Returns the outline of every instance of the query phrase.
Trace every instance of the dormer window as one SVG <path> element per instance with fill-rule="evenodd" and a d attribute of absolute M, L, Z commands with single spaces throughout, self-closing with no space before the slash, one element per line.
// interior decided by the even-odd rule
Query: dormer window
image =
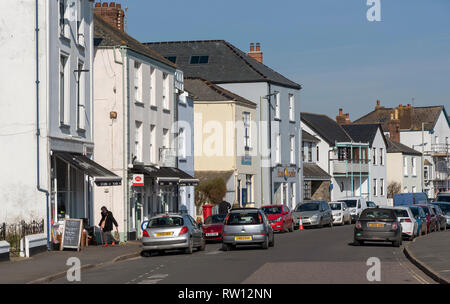
<path fill-rule="evenodd" d="M 190 64 L 208 64 L 209 60 L 209 56 L 201 55 L 203 56 L 191 56 L 190 60 Z"/>

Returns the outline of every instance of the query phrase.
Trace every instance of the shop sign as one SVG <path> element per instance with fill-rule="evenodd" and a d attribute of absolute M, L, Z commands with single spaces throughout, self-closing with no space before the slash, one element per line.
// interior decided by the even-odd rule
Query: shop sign
<path fill-rule="evenodd" d="M 280 177 L 284 177 L 286 179 L 289 177 L 295 177 L 296 175 L 296 174 L 295 170 L 291 171 L 290 171 L 286 168 L 283 170 L 279 169 L 278 172 L 277 176 Z"/>
<path fill-rule="evenodd" d="M 144 175 L 142 174 L 133 174 L 132 186 L 144 186 Z"/>

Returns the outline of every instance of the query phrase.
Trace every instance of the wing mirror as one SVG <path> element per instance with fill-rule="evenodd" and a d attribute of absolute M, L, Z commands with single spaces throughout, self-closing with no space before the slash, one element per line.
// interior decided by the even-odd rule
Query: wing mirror
<path fill-rule="evenodd" d="M 282 214 L 287 215 L 289 213 L 286 211 Z"/>

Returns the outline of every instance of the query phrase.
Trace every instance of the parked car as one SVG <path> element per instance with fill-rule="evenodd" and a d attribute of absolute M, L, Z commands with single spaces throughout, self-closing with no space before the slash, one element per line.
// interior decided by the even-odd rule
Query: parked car
<path fill-rule="evenodd" d="M 333 224 L 341 224 L 339 225 L 351 224 L 352 221 L 351 216 L 349 209 L 346 204 L 347 203 L 341 202 L 330 202 L 329 205 L 332 211 L 333 220 Z"/>
<path fill-rule="evenodd" d="M 445 230 L 446 230 L 447 226 L 447 221 L 446 217 L 438 205 L 432 204 L 430 205 L 437 217 L 437 223 L 438 231 Z"/>
<path fill-rule="evenodd" d="M 435 205 L 439 206 L 443 213 L 446 218 L 447 227 L 450 227 L 450 202 L 442 202 L 438 201 L 434 203 Z"/>
<path fill-rule="evenodd" d="M 301 216 L 303 226 L 310 226 L 322 227 L 325 225 L 332 227 L 333 225 L 333 219 L 332 212 L 330 207 L 326 201 L 310 201 L 305 203 L 297 205 L 293 214 L 296 226 L 299 227 L 299 220 Z"/>
<path fill-rule="evenodd" d="M 449 202 L 450 204 L 450 192 L 440 192 L 439 194 L 438 192 L 435 202 Z"/>
<path fill-rule="evenodd" d="M 363 210 L 355 225 L 354 232 L 354 245 L 356 246 L 363 245 L 365 241 L 382 242 L 392 242 L 393 246 L 398 247 L 402 244 L 402 227 L 393 209 L 383 208 L 370 208 Z"/>
<path fill-rule="evenodd" d="M 260 209 L 252 208 L 240 208 L 236 209 L 232 209 L 228 214 L 224 222 L 223 235 L 223 243 L 222 248 L 225 252 L 239 245 L 248 245 L 257 244 L 261 245 L 263 249 L 274 246 L 274 233 L 272 227 L 264 213 Z"/>
<path fill-rule="evenodd" d="M 261 207 L 261 209 L 265 214 L 269 221 L 274 231 L 294 232 L 294 222 L 293 218 L 292 213 L 288 206 L 282 205 L 269 205 Z"/>
<path fill-rule="evenodd" d="M 417 192 L 413 193 L 404 193 L 394 194 L 393 201 L 393 205 L 396 206 L 406 206 L 418 204 L 428 204 L 428 197 L 426 193 L 420 192 Z"/>
<path fill-rule="evenodd" d="M 350 209 L 350 213 L 352 218 L 352 222 L 355 222 L 359 217 L 362 211 L 368 208 L 366 199 L 362 197 L 349 197 L 349 198 L 338 200 L 340 202 L 345 202 Z"/>
<path fill-rule="evenodd" d="M 429 205 L 416 205 L 418 206 L 422 208 L 422 209 L 425 213 L 426 217 L 427 229 L 427 233 L 429 233 L 433 232 L 437 230 L 437 220 L 436 216 Z"/>
<path fill-rule="evenodd" d="M 374 202 L 370 201 L 367 201 L 367 207 L 370 208 L 376 208 L 377 206 Z"/>
<path fill-rule="evenodd" d="M 226 214 L 216 214 L 210 216 L 206 218 L 204 223 L 202 226 L 202 230 L 206 241 L 221 241 L 222 239 L 223 227 Z"/>
<path fill-rule="evenodd" d="M 402 227 L 402 236 L 410 240 L 414 239 L 415 236 L 417 236 L 418 224 L 410 208 L 406 206 L 400 206 L 396 207 L 392 207 Z"/>
<path fill-rule="evenodd" d="M 193 247 L 200 251 L 205 249 L 205 240 L 201 229 L 192 217 L 186 213 L 178 214 L 173 213 L 171 214 L 158 215 L 149 219 L 147 227 L 143 230 L 142 243 L 142 252 L 144 256 L 150 256 L 151 251 L 160 251 L 176 249 L 184 249 L 185 253 L 190 254 L 193 252 Z"/>
<path fill-rule="evenodd" d="M 411 211 L 413 214 L 415 219 L 418 224 L 416 235 L 417 236 L 419 236 L 427 234 L 427 220 L 426 215 L 424 211 L 421 207 L 413 205 L 408 207 Z"/>

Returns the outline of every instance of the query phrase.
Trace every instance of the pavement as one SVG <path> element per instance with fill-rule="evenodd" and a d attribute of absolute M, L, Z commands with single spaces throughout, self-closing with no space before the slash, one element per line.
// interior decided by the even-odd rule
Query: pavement
<path fill-rule="evenodd" d="M 439 283 L 450 284 L 450 228 L 449 230 L 432 233 L 416 239 L 405 247 L 404 251 L 409 260 L 429 276 Z"/>
<path fill-rule="evenodd" d="M 15 258 L 8 262 L 0 262 L 0 284 L 46 283 L 59 278 L 66 277 L 66 272 L 71 266 L 66 266 L 67 260 L 71 257 L 76 257 L 80 259 L 82 271 L 116 263 L 117 262 L 136 257 L 140 255 L 140 242 L 132 241 L 120 244 L 113 247 L 90 246 L 80 251 L 66 249 L 63 251 L 50 251 L 37 254 L 29 258 Z"/>

